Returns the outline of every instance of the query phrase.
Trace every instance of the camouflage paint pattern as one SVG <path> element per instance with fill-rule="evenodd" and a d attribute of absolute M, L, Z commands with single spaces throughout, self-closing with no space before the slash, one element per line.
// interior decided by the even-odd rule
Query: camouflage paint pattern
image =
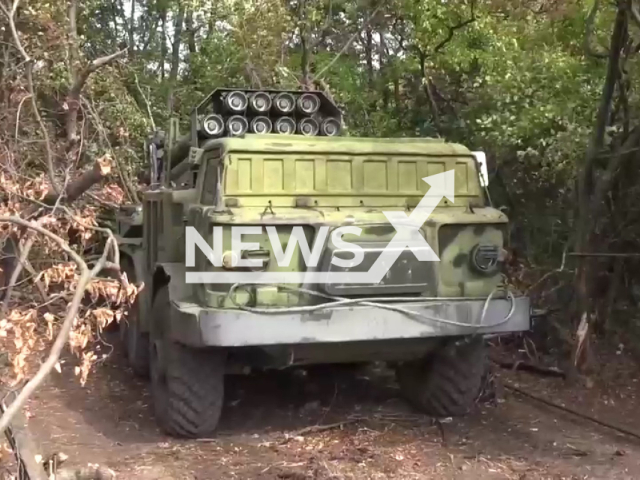
<path fill-rule="evenodd" d="M 225 226 L 224 249 L 230 249 L 230 227 L 236 225 L 276 225 L 284 249 L 291 226 L 302 225 L 308 238 L 312 238 L 319 226 L 357 225 L 364 229 L 359 242 L 387 242 L 395 232 L 382 211 L 396 210 L 411 211 L 430 189 L 421 178 L 453 169 L 455 173 L 455 203 L 443 199 L 422 228 L 425 238 L 440 257 L 441 262 L 422 262 L 432 279 L 421 294 L 430 297 L 486 297 L 501 280 L 501 274 L 482 274 L 472 269 L 469 256 L 473 247 L 479 243 L 488 243 L 502 247 L 505 241 L 507 217 L 499 211 L 487 206 L 478 176 L 478 167 L 474 157 L 466 147 L 436 139 L 391 139 L 336 137 L 313 137 L 251 134 L 243 137 L 210 140 L 201 146 L 203 150 L 194 187 L 184 190 L 159 190 L 145 193 L 143 203 L 143 234 L 139 278 L 144 278 L 148 300 L 142 303 L 150 305 L 156 270 L 167 264 L 184 265 L 184 225 L 194 226 L 210 243 L 213 225 Z M 290 306 L 313 303 L 319 300 L 265 286 L 237 290 L 235 302 L 261 306 Z M 228 296 L 229 284 L 181 285 L 194 303 L 204 307 L 235 308 Z M 301 271 L 305 269 L 298 247 L 289 267 L 279 267 L 271 257 L 267 269 Z M 266 232 L 253 238 L 243 237 L 243 241 L 256 241 L 266 250 L 270 249 Z M 197 260 L 196 270 L 216 270 L 202 255 Z M 172 278 L 171 282 L 182 282 L 182 278 Z"/>

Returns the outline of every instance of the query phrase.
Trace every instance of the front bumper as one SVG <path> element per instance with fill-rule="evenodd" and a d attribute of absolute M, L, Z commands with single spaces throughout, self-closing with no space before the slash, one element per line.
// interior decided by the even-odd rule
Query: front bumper
<path fill-rule="evenodd" d="M 503 321 L 511 309 L 511 302 L 507 299 L 490 300 L 482 325 L 479 325 L 485 300 L 446 300 L 427 303 L 397 302 L 392 304 L 430 316 L 454 321 L 465 325 L 454 325 L 422 319 L 418 320 L 404 313 L 363 305 L 341 307 L 307 313 L 258 314 L 240 310 L 207 308 L 184 302 L 172 302 L 172 307 L 169 334 L 172 339 L 194 347 L 216 346 L 233 347 L 320 343 L 332 343 L 454 336 L 478 333 L 491 334 L 526 331 L 531 324 L 529 297 L 515 297 L 513 313 L 507 321 Z"/>

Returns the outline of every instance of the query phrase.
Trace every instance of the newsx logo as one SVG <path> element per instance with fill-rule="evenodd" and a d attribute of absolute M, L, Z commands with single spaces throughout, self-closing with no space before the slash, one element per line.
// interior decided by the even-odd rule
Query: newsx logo
<path fill-rule="evenodd" d="M 419 261 L 440 261 L 439 257 L 420 233 L 420 229 L 443 198 L 454 202 L 454 170 L 422 178 L 431 188 L 409 215 L 403 211 L 388 211 L 382 212 L 397 232 L 383 250 L 369 270 L 365 272 L 351 271 L 316 271 L 325 244 L 331 227 L 321 226 L 311 249 L 302 227 L 295 225 L 284 250 L 275 226 L 235 226 L 231 228 L 231 251 L 223 251 L 223 231 L 221 226 L 213 226 L 213 247 L 191 226 L 186 227 L 185 261 L 188 269 L 196 266 L 196 246 L 214 267 L 222 267 L 258 269 L 264 266 L 265 258 L 242 258 L 242 253 L 258 250 L 261 246 L 256 242 L 244 242 L 241 236 L 267 232 L 273 255 L 279 267 L 289 267 L 297 245 L 307 267 L 304 272 L 224 271 L 186 272 L 186 283 L 359 283 L 374 284 L 380 282 L 403 251 L 409 248 Z M 349 259 L 333 257 L 330 263 L 344 269 L 350 269 L 360 264 L 364 258 L 364 251 L 360 245 L 345 241 L 342 237 L 347 234 L 359 236 L 363 230 L 355 225 L 337 227 L 331 231 L 331 240 L 336 249 L 352 253 Z"/>

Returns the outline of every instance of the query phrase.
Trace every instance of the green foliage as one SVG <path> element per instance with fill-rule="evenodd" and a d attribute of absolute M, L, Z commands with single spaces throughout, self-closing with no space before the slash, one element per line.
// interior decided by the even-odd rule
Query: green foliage
<path fill-rule="evenodd" d="M 164 127 L 173 112 L 185 120 L 191 108 L 205 95 L 218 86 L 301 87 L 303 71 L 307 66 L 311 77 L 323 70 L 320 88 L 327 88 L 344 111 L 350 136 L 440 136 L 489 152 L 492 171 L 501 173 L 492 184 L 494 201 L 512 207 L 523 238 L 565 239 L 573 213 L 563 206 L 571 202 L 577 168 L 585 152 L 603 82 L 606 61 L 586 56 L 583 47 L 587 18 L 593 2 L 466 0 L 458 2 L 395 0 L 381 3 L 375 0 L 260 0 L 256 2 L 233 0 L 164 0 L 157 2 L 136 2 L 133 19 L 129 5 L 113 1 L 92 1 L 81 4 L 78 23 L 82 63 L 117 50 L 133 39 L 128 59 L 94 74 L 84 95 L 94 103 L 108 132 L 119 132 L 116 143 L 127 162 L 132 162 L 150 125 L 147 108 L 158 126 Z M 38 2 L 24 12 L 36 35 L 28 39 L 35 58 L 48 60 L 44 88 L 61 98 L 69 87 L 69 57 L 65 6 Z M 589 45 L 598 52 L 606 51 L 615 8 L 603 4 L 594 21 Z M 638 63 L 627 62 L 629 78 L 637 77 Z M 174 36 L 181 17 L 183 26 L 179 37 Z M 541 259 L 549 258 L 546 247 L 539 252 Z M 637 105 L 639 99 L 632 95 L 628 105 Z M 177 67 L 175 80 L 171 78 L 172 63 Z"/>

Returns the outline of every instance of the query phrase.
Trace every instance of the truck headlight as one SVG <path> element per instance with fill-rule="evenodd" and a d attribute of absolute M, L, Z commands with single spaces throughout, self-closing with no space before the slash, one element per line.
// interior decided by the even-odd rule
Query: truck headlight
<path fill-rule="evenodd" d="M 471 266 L 480 273 L 487 274 L 492 274 L 497 271 L 500 258 L 500 247 L 496 245 L 482 244 L 478 244 L 473 249 L 471 253 Z"/>
<path fill-rule="evenodd" d="M 236 252 L 232 251 L 225 251 L 222 256 L 222 264 L 223 268 L 227 270 L 231 270 L 235 269 L 239 261 L 239 257 Z"/>

